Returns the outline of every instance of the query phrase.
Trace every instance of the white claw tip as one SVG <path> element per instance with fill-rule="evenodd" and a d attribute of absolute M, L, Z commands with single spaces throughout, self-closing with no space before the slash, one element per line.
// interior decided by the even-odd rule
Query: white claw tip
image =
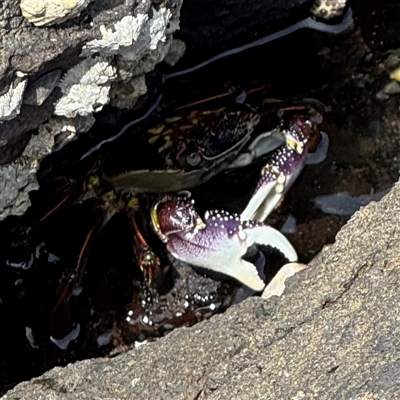
<path fill-rule="evenodd" d="M 269 283 L 264 290 L 262 294 L 262 298 L 267 299 L 273 296 L 280 296 L 283 294 L 285 287 L 285 283 L 286 279 L 292 276 L 296 273 L 306 268 L 307 266 L 306 264 L 298 263 L 288 263 L 283 266 Z"/>

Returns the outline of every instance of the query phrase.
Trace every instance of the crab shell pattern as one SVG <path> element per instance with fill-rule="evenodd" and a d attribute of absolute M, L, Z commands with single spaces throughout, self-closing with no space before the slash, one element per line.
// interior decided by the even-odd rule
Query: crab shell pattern
<path fill-rule="evenodd" d="M 199 110 L 166 118 L 162 123 L 147 131 L 149 144 L 158 154 L 162 161 L 160 165 L 154 169 L 137 169 L 110 174 L 105 170 L 104 178 L 116 189 L 134 188 L 136 193 L 159 193 L 176 192 L 196 186 L 207 181 L 213 176 L 226 168 L 239 153 L 250 139 L 255 126 L 259 123 L 260 118 L 258 114 L 244 106 L 237 109 L 222 108 L 215 110 Z"/>
<path fill-rule="evenodd" d="M 155 230 L 166 243 L 168 251 L 177 259 L 203 268 L 211 270 L 233 277 L 255 291 L 260 291 L 264 288 L 265 284 L 259 275 L 255 266 L 241 258 L 254 243 L 271 246 L 278 249 L 291 261 L 297 261 L 297 253 L 290 243 L 281 233 L 270 227 L 255 221 L 242 221 L 238 214 L 232 214 L 226 211 L 207 211 L 203 221 L 194 208 L 194 201 L 186 198 L 166 196 L 154 205 L 152 216 L 152 223 Z"/>
<path fill-rule="evenodd" d="M 235 110 L 224 107 L 216 110 L 194 110 L 187 114 L 177 115 L 166 119 L 161 123 L 147 131 L 150 136 L 149 141 L 158 151 L 164 159 L 164 168 L 196 168 L 203 164 L 208 165 L 226 155 L 230 156 L 235 150 L 239 150 L 249 138 L 251 133 L 260 120 L 259 115 L 243 105 L 240 109 Z"/>

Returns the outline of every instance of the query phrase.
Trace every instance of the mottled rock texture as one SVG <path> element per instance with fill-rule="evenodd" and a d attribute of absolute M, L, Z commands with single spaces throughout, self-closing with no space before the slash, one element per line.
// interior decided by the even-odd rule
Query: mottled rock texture
<path fill-rule="evenodd" d="M 20 5 L 23 16 L 30 22 L 37 26 L 49 26 L 55 24 L 61 23 L 76 16 L 89 4 L 90 0 L 43 0 L 39 1 L 35 0 L 22 0 Z"/>
<path fill-rule="evenodd" d="M 56 368 L 31 381 L 20 384 L 2 398 L 9 400 L 24 399 L 90 399 L 99 398 L 122 399 L 241 399 L 394 399 L 400 397 L 399 369 L 400 327 L 397 308 L 400 301 L 400 249 L 398 245 L 400 238 L 400 183 L 378 203 L 372 203 L 354 215 L 338 235 L 336 243 L 322 253 L 308 268 L 291 278 L 283 297 L 270 299 L 252 298 L 207 321 L 187 329 L 179 329 L 160 340 L 112 359 L 97 359 L 78 362 L 65 368 Z"/>
<path fill-rule="evenodd" d="M 82 1 L 36 2 L 24 1 L 21 5 L 15 0 L 6 0 L 0 4 L 0 192 L 0 220 L 11 214 L 21 215 L 29 205 L 29 192 L 37 187 L 36 172 L 43 157 L 55 150 L 53 138 L 71 127 L 69 140 L 74 139 L 77 134 L 87 131 L 94 124 L 93 114 L 101 111 L 104 105 L 114 101 L 118 107 L 130 108 L 147 89 L 143 85 L 144 75 L 167 55 L 173 32 L 178 28 L 181 0 L 169 0 L 162 3 L 146 0 L 137 4 L 134 0 L 93 2 Z M 121 84 L 132 88 L 130 96 L 123 96 L 124 102 L 118 94 Z M 45 139 L 41 134 L 43 123 L 54 137 Z M 47 13 L 52 11 L 47 7 L 50 3 L 59 10 L 53 14 L 55 21 Z M 32 154 L 27 146 L 32 140 L 39 151 Z M 75 126 L 77 116 L 86 118 L 86 123 Z M 64 127 L 55 116 L 68 117 Z M 52 25 L 47 28 L 40 25 Z M 32 134 L 39 132 L 38 136 Z"/>

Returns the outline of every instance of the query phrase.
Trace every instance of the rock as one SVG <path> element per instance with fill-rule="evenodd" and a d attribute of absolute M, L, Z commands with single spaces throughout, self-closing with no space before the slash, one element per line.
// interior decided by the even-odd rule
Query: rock
<path fill-rule="evenodd" d="M 355 214 L 338 235 L 336 243 L 326 250 L 303 271 L 290 278 L 283 296 L 268 299 L 251 298 L 225 312 L 191 328 L 179 329 L 160 340 L 111 359 L 97 359 L 81 361 L 63 368 L 56 368 L 29 382 L 21 383 L 2 397 L 7 400 L 48 398 L 57 399 L 76 399 L 103 398 L 105 393 L 113 392 L 113 397 L 123 399 L 154 399 L 177 398 L 237 399 L 274 398 L 285 399 L 316 398 L 320 399 L 347 398 L 387 399 L 400 397 L 400 386 L 398 382 L 400 330 L 396 305 L 400 302 L 400 267 L 398 261 L 400 254 L 399 242 L 400 182 L 378 203 L 372 203 Z"/>
<path fill-rule="evenodd" d="M 396 94 L 400 93 L 400 84 L 396 81 L 392 81 L 390 82 L 384 86 L 383 91 L 385 94 L 390 95 Z"/>
<path fill-rule="evenodd" d="M 0 122 L 6 120 L 12 119 L 19 114 L 23 96 L 27 84 L 27 80 L 23 73 L 19 73 L 19 76 L 11 84 L 7 92 L 0 96 Z"/>
<path fill-rule="evenodd" d="M 400 67 L 398 68 L 397 68 L 390 74 L 390 78 L 398 82 L 400 82 Z"/>
<path fill-rule="evenodd" d="M 24 94 L 23 104 L 34 106 L 38 106 L 42 105 L 55 88 L 61 76 L 61 69 L 56 69 L 44 75 L 30 84 L 28 86 Z"/>
<path fill-rule="evenodd" d="M 174 39 L 172 42 L 168 52 L 164 60 L 168 65 L 173 66 L 181 59 L 184 54 L 186 50 L 186 46 L 184 42 L 178 39 Z"/>
<path fill-rule="evenodd" d="M 375 98 L 380 101 L 383 102 L 387 100 L 388 100 L 389 96 L 385 93 L 383 92 L 385 91 L 381 90 L 379 91 L 375 94 Z"/>
<path fill-rule="evenodd" d="M 14 161 L 5 165 L 0 165 L 0 193 L 3 193 L 0 197 L 0 221 L 10 215 L 22 215 L 30 205 L 29 192 L 39 188 L 36 177 L 36 173 L 40 165 L 40 161 L 54 149 L 58 149 L 76 137 L 76 133 L 85 132 L 94 124 L 94 119 L 91 115 L 86 117 L 80 117 L 78 116 L 74 119 L 59 117 L 53 117 L 47 123 L 40 126 L 38 135 L 33 135 L 29 141 L 21 156 Z"/>
<path fill-rule="evenodd" d="M 289 263 L 280 268 L 280 269 L 263 291 L 261 296 L 263 299 L 267 299 L 273 296 L 281 296 L 285 290 L 286 284 L 287 279 L 302 270 L 308 267 L 307 265 L 299 263 Z"/>
<path fill-rule="evenodd" d="M 110 104 L 121 109 L 129 109 L 134 107 L 138 99 L 147 92 L 147 88 L 146 81 L 144 75 L 140 75 L 142 76 L 132 78 L 132 79 L 120 82 L 112 86 L 110 94 Z"/>
<path fill-rule="evenodd" d="M 109 102 L 109 94 L 111 82 L 117 78 L 116 72 L 115 68 L 111 65 L 111 59 L 97 57 L 93 58 L 87 58 L 69 70 L 62 78 L 59 85 L 63 94 L 61 98 L 55 105 L 54 115 L 63 116 L 73 118 L 78 115 L 85 116 L 101 110 L 103 106 Z"/>
<path fill-rule="evenodd" d="M 311 8 L 311 12 L 313 13 L 315 17 L 323 19 L 328 20 L 339 17 L 342 15 L 346 6 L 347 0 L 316 0 Z"/>
<path fill-rule="evenodd" d="M 17 0 L 6 0 L 0 4 L 0 35 L 2 42 L 0 49 L 0 121 L 5 121 L 1 124 L 0 137 L 0 164 L 9 164 L 9 168 L 0 168 L 0 180 L 13 182 L 11 193 L 0 192 L 0 219 L 13 214 L 20 215 L 29 205 L 28 191 L 37 184 L 22 186 L 22 182 L 36 182 L 35 174 L 40 165 L 41 158 L 56 150 L 45 145 L 46 139 L 35 138 L 37 146 L 42 143 L 44 147 L 40 159 L 22 162 L 25 156 L 24 149 L 34 131 L 43 132 L 42 123 L 52 131 L 62 132 L 63 138 L 55 141 L 54 136 L 51 141 L 59 147 L 75 135 L 66 134 L 77 116 L 86 116 L 88 121 L 84 124 L 88 129 L 93 123 L 91 114 L 100 112 L 104 105 L 109 103 L 111 92 L 114 106 L 131 107 L 148 87 L 144 83 L 144 73 L 149 72 L 167 54 L 173 32 L 177 29 L 181 0 L 173 0 L 166 6 L 153 8 L 151 0 L 142 1 L 139 5 L 133 0 L 93 2 L 86 0 L 40 2 L 27 0 L 21 1 L 21 11 Z M 60 129 L 56 116 L 70 117 L 71 121 L 64 120 L 66 126 Z M 10 202 L 18 200 L 14 190 L 22 190 L 21 196 L 25 199 L 14 206 Z M 127 85 L 134 86 L 130 94 L 126 95 Z M 54 129 L 48 126 L 57 121 Z M 59 83 L 60 72 L 64 76 Z M 61 22 L 74 17 L 73 21 Z"/>
<path fill-rule="evenodd" d="M 20 5 L 23 16 L 30 22 L 37 26 L 49 26 L 55 24 L 59 24 L 78 15 L 89 3 L 92 0 L 43 0 L 39 1 L 35 0 L 22 0 Z"/>
<path fill-rule="evenodd" d="M 230 0 L 217 3 L 213 0 L 185 0 L 181 12 L 180 30 L 175 33 L 175 38 L 182 40 L 186 45 L 187 49 L 183 61 L 184 66 L 190 60 L 198 60 L 210 57 L 228 48 L 233 48 L 253 40 L 257 37 L 262 37 L 285 27 L 310 15 L 310 9 L 314 0 L 268 0 L 261 2 L 254 0 Z"/>

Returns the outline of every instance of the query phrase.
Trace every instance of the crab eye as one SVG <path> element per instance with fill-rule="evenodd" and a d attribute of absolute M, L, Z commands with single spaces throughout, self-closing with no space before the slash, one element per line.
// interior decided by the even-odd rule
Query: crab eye
<path fill-rule="evenodd" d="M 200 163 L 201 159 L 201 157 L 198 152 L 194 152 L 192 153 L 186 157 L 186 159 L 187 163 L 191 166 L 196 166 Z"/>

